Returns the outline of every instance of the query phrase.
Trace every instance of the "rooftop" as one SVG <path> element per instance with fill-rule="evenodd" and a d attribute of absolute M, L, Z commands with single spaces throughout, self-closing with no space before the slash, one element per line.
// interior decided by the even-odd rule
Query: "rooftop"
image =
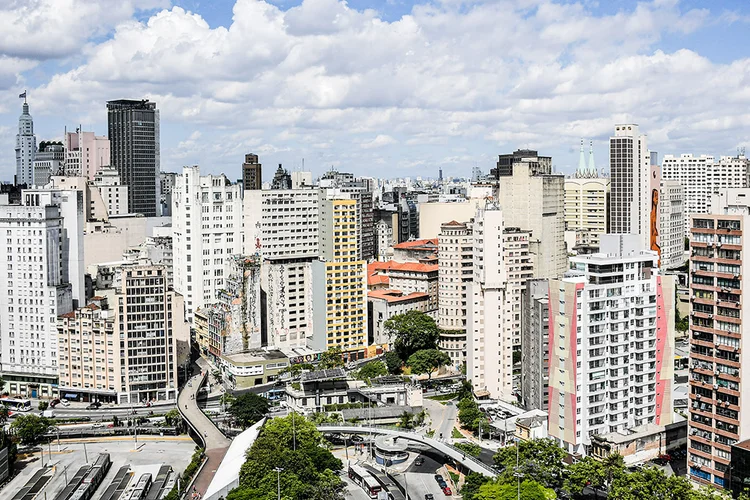
<path fill-rule="evenodd" d="M 403 242 L 397 244 L 392 247 L 395 249 L 404 250 L 408 249 L 415 250 L 437 250 L 438 241 L 436 237 L 431 239 L 423 239 Z"/>
<path fill-rule="evenodd" d="M 259 350 L 257 351 L 250 351 L 241 353 L 224 355 L 222 357 L 231 363 L 236 365 L 240 365 L 254 363 L 261 361 L 279 359 L 287 359 L 286 355 L 280 351 L 274 350 L 264 351 L 266 350 Z"/>
<path fill-rule="evenodd" d="M 421 292 L 413 292 L 405 296 L 400 290 L 385 289 L 383 290 L 376 290 L 368 292 L 368 298 L 379 299 L 385 300 L 389 303 L 394 303 L 414 300 L 425 299 L 429 297 L 428 294 Z"/>
<path fill-rule="evenodd" d="M 655 424 L 646 424 L 630 429 L 626 432 L 628 433 L 615 432 L 592 436 L 593 438 L 602 441 L 606 441 L 615 444 L 623 444 L 637 439 L 656 434 L 665 430 L 665 427 Z"/>
<path fill-rule="evenodd" d="M 439 264 L 429 264 L 414 262 L 397 262 L 392 260 L 383 262 L 378 261 L 368 264 L 368 275 L 373 275 L 380 271 L 387 271 L 392 270 L 397 271 L 416 272 L 420 273 L 437 272 L 439 268 Z"/>

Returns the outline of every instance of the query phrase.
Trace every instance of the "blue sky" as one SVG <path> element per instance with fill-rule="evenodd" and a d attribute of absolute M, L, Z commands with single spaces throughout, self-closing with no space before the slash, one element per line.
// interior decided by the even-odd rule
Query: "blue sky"
<path fill-rule="evenodd" d="M 204 171 L 238 177 L 244 152 L 259 153 L 267 180 L 279 162 L 293 170 L 303 164 L 317 175 L 331 166 L 361 174 L 386 177 L 447 175 L 468 176 L 475 165 L 488 172 L 498 155 L 526 146 L 552 156 L 557 170 L 568 173 L 576 168 L 580 139 L 593 140 L 598 165 L 607 168 L 607 140 L 617 122 L 638 122 L 649 137 L 649 146 L 660 153 L 729 155 L 750 142 L 746 111 L 750 106 L 750 4 L 744 1 L 707 2 L 692 0 L 547 2 L 538 0 L 434 1 L 303 0 L 11 0 L 0 5 L 0 153 L 0 180 L 11 180 L 15 169 L 13 146 L 21 104 L 16 95 L 27 88 L 38 140 L 60 138 L 66 125 L 106 134 L 106 99 L 151 97 L 161 110 L 162 169 L 176 171 L 183 165 L 199 164 Z"/>

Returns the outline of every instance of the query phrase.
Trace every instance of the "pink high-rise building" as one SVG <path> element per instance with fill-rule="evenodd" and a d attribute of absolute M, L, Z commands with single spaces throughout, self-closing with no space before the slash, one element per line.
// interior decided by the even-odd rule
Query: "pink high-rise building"
<path fill-rule="evenodd" d="M 92 180 L 101 167 L 110 165 L 110 140 L 105 136 L 96 136 L 94 132 L 84 132 L 79 128 L 74 132 L 66 132 L 64 140 L 65 154 L 65 174 L 69 176 L 82 176 Z"/>

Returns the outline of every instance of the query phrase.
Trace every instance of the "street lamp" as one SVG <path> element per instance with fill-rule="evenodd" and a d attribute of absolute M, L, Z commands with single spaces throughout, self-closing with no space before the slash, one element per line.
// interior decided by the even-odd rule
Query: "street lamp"
<path fill-rule="evenodd" d="M 281 500 L 280 481 L 280 474 L 284 469 L 280 467 L 275 467 L 273 470 L 278 473 L 277 474 L 277 495 L 278 500 Z"/>

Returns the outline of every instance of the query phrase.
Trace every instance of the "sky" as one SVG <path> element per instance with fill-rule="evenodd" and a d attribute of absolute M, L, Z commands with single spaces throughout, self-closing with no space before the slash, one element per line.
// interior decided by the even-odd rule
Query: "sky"
<path fill-rule="evenodd" d="M 648 136 L 649 148 L 663 154 L 733 155 L 750 141 L 750 4 L 744 0 L 562 1 L 518 0 L 65 0 L 5 0 L 0 3 L 0 181 L 11 181 L 15 172 L 15 138 L 22 101 L 17 95 L 26 90 L 38 140 L 60 140 L 66 126 L 107 134 L 106 100 L 126 98 L 155 100 L 161 116 L 161 168 L 176 172 L 184 165 L 200 165 L 202 171 L 239 179 L 244 153 L 257 153 L 264 166 L 264 179 L 269 180 L 279 163 L 289 170 L 311 170 L 316 176 L 331 168 L 372 177 L 406 177 L 469 176 L 476 165 L 487 173 L 499 155 L 525 147 L 553 157 L 554 170 L 572 174 L 578 162 L 580 140 L 593 141 L 597 167 L 608 169 L 608 139 L 617 123 L 637 123 Z"/>

